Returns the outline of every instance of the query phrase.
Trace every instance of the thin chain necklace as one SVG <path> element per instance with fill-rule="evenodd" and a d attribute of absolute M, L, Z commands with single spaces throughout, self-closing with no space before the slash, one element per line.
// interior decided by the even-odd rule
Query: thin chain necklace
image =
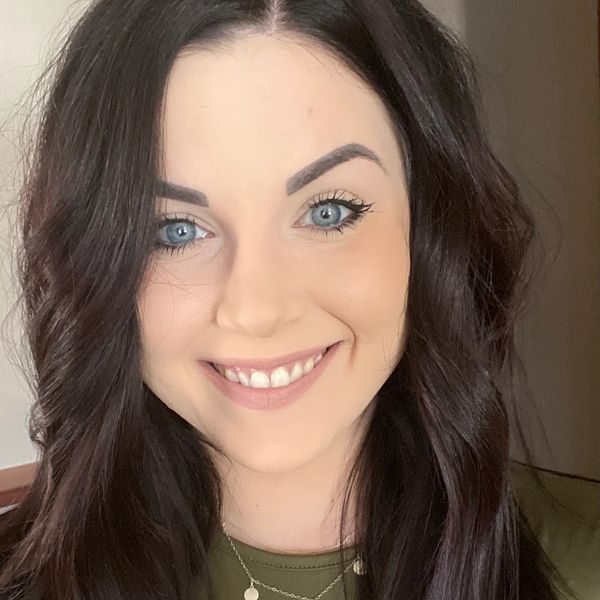
<path fill-rule="evenodd" d="M 259 596 L 259 592 L 255 587 L 255 583 L 267 589 L 298 600 L 318 600 L 336 584 L 342 577 L 344 573 L 353 567 L 354 572 L 358 575 L 362 575 L 366 573 L 366 568 L 364 562 L 358 553 L 351 563 L 323 590 L 317 596 L 311 597 L 302 596 L 281 590 L 273 586 L 270 586 L 252 577 L 243 560 L 235 547 L 232 540 L 225 530 L 225 520 L 222 524 L 223 531 L 227 537 L 235 553 L 250 581 L 250 586 L 244 592 L 244 600 L 258 600 Z M 342 543 L 350 536 L 348 536 L 342 542 Z"/>
<path fill-rule="evenodd" d="M 260 540 L 258 540 L 254 537 L 250 536 L 243 530 L 239 527 L 231 523 L 227 523 L 230 530 L 232 527 L 243 534 L 249 541 L 257 545 L 269 548 L 269 545 Z M 293 549 L 285 548 L 287 549 L 278 548 L 268 551 L 280 553 L 301 554 L 311 554 L 303 550 Z M 322 548 L 312 553 L 319 554 L 329 550 L 333 550 L 338 548 L 340 544 L 335 544 L 335 545 Z M 353 533 L 351 531 L 342 541 L 342 546 Z"/>

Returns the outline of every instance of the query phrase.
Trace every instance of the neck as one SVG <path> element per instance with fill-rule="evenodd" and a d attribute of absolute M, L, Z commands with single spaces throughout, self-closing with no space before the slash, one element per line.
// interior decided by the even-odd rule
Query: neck
<path fill-rule="evenodd" d="M 237 526 L 233 526 L 233 530 L 231 532 L 232 526 L 230 523 L 222 522 L 222 530 L 230 541 L 233 537 L 237 541 L 244 539 L 245 543 L 257 548 L 270 552 L 281 554 L 320 554 L 339 550 L 340 545 L 344 549 L 354 546 L 354 532 L 352 531 L 341 540 L 341 544 L 337 543 L 331 546 L 325 546 L 313 549 L 301 548 L 290 548 L 274 547 L 270 546 L 263 541 L 250 536 L 245 532 L 240 530 Z"/>
<path fill-rule="evenodd" d="M 361 438 L 362 431 L 357 431 L 358 421 L 355 426 L 336 438 L 329 448 L 317 458 L 291 471 L 272 473 L 257 472 L 235 462 L 224 464 L 222 458 L 216 455 L 215 459 L 223 484 L 223 501 L 221 522 L 225 522 L 223 529 L 229 536 L 249 545 L 273 552 L 306 554 L 330 551 L 339 545 L 342 496 L 350 467 L 349 457 L 354 458 L 357 439 Z M 353 494 L 349 498 L 347 513 L 341 538 L 345 548 L 354 545 L 354 499 Z"/>

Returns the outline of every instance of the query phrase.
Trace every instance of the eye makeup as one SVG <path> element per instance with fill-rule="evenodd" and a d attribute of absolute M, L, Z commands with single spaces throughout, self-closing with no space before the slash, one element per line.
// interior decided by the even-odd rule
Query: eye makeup
<path fill-rule="evenodd" d="M 333 232 L 342 233 L 349 227 L 355 227 L 358 223 L 372 207 L 374 203 L 366 203 L 358 197 L 348 198 L 341 197 L 345 190 L 334 190 L 336 191 L 319 195 L 309 203 L 306 215 L 318 207 L 341 206 L 351 211 L 340 224 L 328 228 L 316 226 L 308 228 L 328 236 Z M 157 225 L 158 234 L 155 247 L 158 251 L 172 254 L 182 252 L 200 243 L 211 235 L 207 234 L 181 244 L 171 243 L 160 235 L 166 228 L 176 224 L 183 225 L 179 230 L 185 233 L 192 229 L 202 229 L 193 216 L 186 213 L 186 215 L 160 216 Z M 333 210 L 329 209 L 328 214 L 332 214 Z"/>

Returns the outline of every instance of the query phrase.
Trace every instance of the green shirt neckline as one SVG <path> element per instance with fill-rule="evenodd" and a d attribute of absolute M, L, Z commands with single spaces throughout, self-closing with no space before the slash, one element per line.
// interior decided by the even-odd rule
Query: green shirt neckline
<path fill-rule="evenodd" d="M 338 548 L 325 553 L 305 554 L 286 554 L 273 552 L 247 544 L 230 535 L 231 540 L 244 562 L 280 569 L 289 569 L 293 570 L 302 569 L 327 569 L 345 564 L 354 559 L 357 553 L 356 546 L 347 547 L 342 550 L 343 561 L 340 561 L 340 554 Z M 241 565 L 229 540 L 223 530 L 219 528 L 216 533 L 215 546 L 219 551 L 228 553 Z"/>

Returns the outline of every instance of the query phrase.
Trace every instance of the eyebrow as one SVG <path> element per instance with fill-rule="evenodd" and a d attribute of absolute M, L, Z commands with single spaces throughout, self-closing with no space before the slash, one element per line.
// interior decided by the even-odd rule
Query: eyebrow
<path fill-rule="evenodd" d="M 288 196 L 292 195 L 328 171 L 341 164 L 355 158 L 365 158 L 374 162 L 380 166 L 386 174 L 386 169 L 380 157 L 373 151 L 362 144 L 351 143 L 336 148 L 302 169 L 287 180 L 286 191 Z M 157 196 L 182 201 L 202 207 L 209 207 L 207 195 L 198 190 L 175 184 L 162 180 L 158 180 L 157 187 Z"/>

